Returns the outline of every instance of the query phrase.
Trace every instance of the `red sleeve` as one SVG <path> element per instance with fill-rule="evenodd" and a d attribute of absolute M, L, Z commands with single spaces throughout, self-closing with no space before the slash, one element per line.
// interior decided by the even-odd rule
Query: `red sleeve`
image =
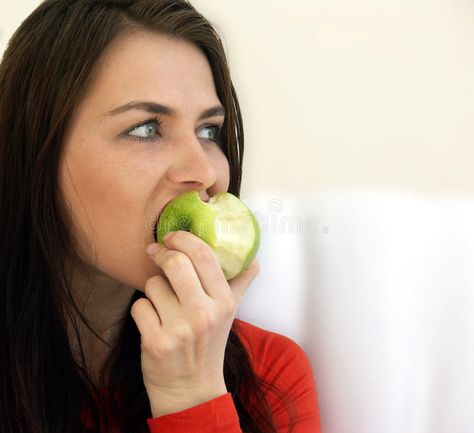
<path fill-rule="evenodd" d="M 310 362 L 306 354 L 298 344 L 286 336 L 265 330 L 249 323 L 236 319 L 240 330 L 239 334 L 248 350 L 256 373 L 267 382 L 277 386 L 281 392 L 285 393 L 294 404 L 295 414 L 293 433 L 321 433 L 320 421 L 315 380 Z M 280 399 L 272 392 L 266 392 L 266 398 L 271 408 L 278 433 L 287 433 L 291 414 Z"/>
<path fill-rule="evenodd" d="M 285 336 L 265 330 L 240 320 L 236 318 L 234 330 L 238 333 L 247 349 L 256 373 L 266 381 L 275 385 L 293 401 L 296 410 L 293 433 L 321 433 L 315 382 L 311 366 L 306 354 L 297 343 Z M 231 394 L 227 393 L 221 396 L 191 408 L 156 418 L 149 418 L 147 422 L 151 433 L 233 433 L 242 433 L 240 426 L 237 412 Z M 268 392 L 266 396 L 279 433 L 286 433 L 288 429 L 289 415 L 285 406 L 273 392 Z"/>
<path fill-rule="evenodd" d="M 193 407 L 178 412 L 165 415 L 155 418 L 149 418 L 147 421 L 151 433 L 187 433 L 191 432 L 196 433 L 242 433 L 240 427 L 238 415 L 230 392 L 209 401 Z"/>

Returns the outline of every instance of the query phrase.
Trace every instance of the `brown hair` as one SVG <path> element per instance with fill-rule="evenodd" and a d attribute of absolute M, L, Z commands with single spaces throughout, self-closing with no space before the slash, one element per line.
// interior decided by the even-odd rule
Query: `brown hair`
<path fill-rule="evenodd" d="M 78 106 L 94 76 L 94 69 L 109 44 L 117 37 L 139 30 L 164 33 L 194 43 L 205 53 L 212 70 L 218 96 L 227 112 L 222 135 L 223 149 L 230 166 L 230 192 L 239 195 L 241 179 L 244 138 L 241 114 L 221 41 L 213 26 L 185 0 L 45 0 L 27 17 L 11 38 L 0 65 L 0 297 L 0 342 L 0 432 L 5 433 L 54 433 L 96 431 L 109 428 L 107 424 L 101 427 L 101 417 L 110 410 L 120 431 L 137 433 L 147 431 L 146 418 L 152 416 L 140 369 L 140 335 L 130 314 L 130 305 L 145 294 L 136 291 L 121 322 L 121 332 L 107 363 L 111 372 L 109 381 L 110 401 L 104 401 L 85 370 L 72 354 L 66 323 L 72 321 L 75 337 L 80 341 L 76 316 L 99 338 L 73 301 L 65 261 L 81 265 L 69 228 L 67 208 L 58 191 L 57 176 L 63 138 L 74 110 Z M 233 326 L 226 346 L 224 372 L 227 388 L 232 394 L 243 432 L 256 433 L 277 432 L 264 396 L 264 387 L 279 394 L 279 390 L 257 377 L 245 348 Z M 81 407 L 91 414 L 93 428 L 87 431 L 81 420 Z"/>

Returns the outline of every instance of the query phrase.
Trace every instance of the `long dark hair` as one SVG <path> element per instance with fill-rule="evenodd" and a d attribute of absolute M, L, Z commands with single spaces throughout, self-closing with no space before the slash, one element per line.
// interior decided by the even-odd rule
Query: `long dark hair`
<path fill-rule="evenodd" d="M 97 338 L 101 338 L 81 313 L 73 298 L 68 263 L 80 269 L 82 264 L 71 232 L 68 210 L 58 190 L 57 178 L 63 138 L 72 115 L 94 77 L 95 67 L 109 44 L 120 35 L 142 30 L 164 33 L 196 44 L 205 54 L 211 67 L 218 96 L 227 112 L 223 132 L 224 151 L 230 166 L 230 192 L 239 195 L 241 179 L 244 138 L 241 114 L 221 41 L 214 27 L 186 0 L 45 0 L 22 23 L 10 40 L 0 65 L 0 339 L 0 432 L 5 433 L 64 433 L 108 431 L 110 427 L 104 414 L 111 413 L 120 432 L 137 433 L 148 431 L 145 419 L 152 416 L 140 368 L 140 334 L 130 314 L 130 307 L 143 293 L 137 290 L 120 322 L 120 333 L 106 363 L 110 373 L 106 386 L 108 398 L 102 398 L 103 393 L 93 382 L 83 365 L 72 353 L 69 327 L 72 322 L 72 333 L 79 342 L 81 358 L 85 359 L 79 336 L 79 326 L 85 326 Z M 285 395 L 256 375 L 244 344 L 238 335 L 235 320 L 225 351 L 224 379 L 237 409 L 242 430 L 249 433 L 269 433 L 277 431 L 263 392 L 273 392 L 284 401 Z M 86 429 L 82 414 L 90 413 L 91 427 Z"/>

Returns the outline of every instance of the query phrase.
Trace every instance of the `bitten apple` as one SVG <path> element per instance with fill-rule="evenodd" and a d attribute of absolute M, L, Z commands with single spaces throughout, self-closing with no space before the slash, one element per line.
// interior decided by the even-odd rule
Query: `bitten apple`
<path fill-rule="evenodd" d="M 201 200 L 197 191 L 189 191 L 178 196 L 169 202 L 163 210 L 158 221 L 156 232 L 156 239 L 158 243 L 163 243 L 163 238 L 169 231 L 185 230 L 194 234 L 211 246 L 215 254 L 227 280 L 231 279 L 246 269 L 256 255 L 260 244 L 260 231 L 258 223 L 254 215 L 240 199 L 228 192 L 221 192 L 210 198 L 207 203 Z"/>

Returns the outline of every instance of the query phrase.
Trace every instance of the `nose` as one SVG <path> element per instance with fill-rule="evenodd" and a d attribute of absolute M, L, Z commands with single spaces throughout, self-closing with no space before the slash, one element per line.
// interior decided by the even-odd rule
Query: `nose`
<path fill-rule="evenodd" d="M 202 144 L 194 135 L 192 137 L 181 139 L 179 144 L 174 147 L 174 157 L 167 172 L 167 177 L 170 182 L 177 185 L 185 184 L 189 187 L 190 186 L 194 189 L 203 190 L 212 186 L 217 181 L 217 171 L 212 159 L 212 149 L 206 148 L 206 144 Z"/>

